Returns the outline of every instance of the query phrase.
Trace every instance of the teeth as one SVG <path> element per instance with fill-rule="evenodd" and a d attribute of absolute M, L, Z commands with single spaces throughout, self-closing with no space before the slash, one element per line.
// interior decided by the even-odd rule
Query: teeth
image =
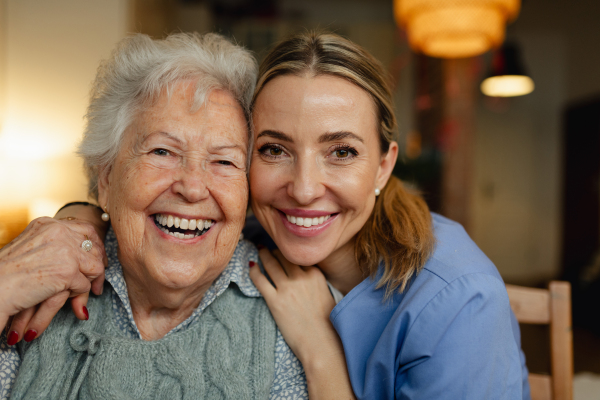
<path fill-rule="evenodd" d="M 158 227 L 165 233 L 177 238 L 186 239 L 190 239 L 201 235 L 202 231 L 209 229 L 212 225 L 212 220 L 194 219 L 186 219 L 163 214 L 156 214 L 155 219 L 161 227 Z M 170 232 L 167 228 L 173 227 L 177 228 L 195 231 L 193 234 L 185 234 L 177 232 Z"/>
<path fill-rule="evenodd" d="M 331 215 L 324 216 L 312 218 L 307 218 L 291 216 L 286 214 L 286 217 L 290 223 L 303 227 L 309 227 L 318 225 L 322 224 L 329 219 Z"/>

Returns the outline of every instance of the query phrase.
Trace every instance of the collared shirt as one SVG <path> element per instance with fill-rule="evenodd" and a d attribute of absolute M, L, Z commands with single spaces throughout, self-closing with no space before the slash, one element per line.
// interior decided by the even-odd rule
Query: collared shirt
<path fill-rule="evenodd" d="M 258 262 L 258 254 L 256 250 L 250 251 L 255 246 L 248 241 L 240 240 L 231 260 L 226 268 L 213 283 L 203 297 L 199 305 L 189 317 L 169 332 L 166 336 L 185 329 L 191 325 L 213 301 L 227 289 L 231 283 L 236 284 L 242 293 L 248 297 L 260 297 L 260 293 L 253 284 L 248 274 L 248 261 Z M 108 266 L 105 273 L 105 279 L 110 285 L 104 286 L 111 289 L 112 305 L 117 326 L 130 338 L 142 338 L 134 320 L 121 265 L 118 259 L 118 245 L 112 227 L 107 234 L 105 246 L 108 259 Z M 270 400 L 285 399 L 308 399 L 307 387 L 304 372 L 300 363 L 284 340 L 278 329 L 275 350 L 275 373 L 270 395 Z M 6 345 L 7 333 L 5 329 L 0 338 L 0 400 L 8 399 L 21 362 L 16 346 L 10 346 Z M 253 254 L 248 258 L 244 255 Z"/>

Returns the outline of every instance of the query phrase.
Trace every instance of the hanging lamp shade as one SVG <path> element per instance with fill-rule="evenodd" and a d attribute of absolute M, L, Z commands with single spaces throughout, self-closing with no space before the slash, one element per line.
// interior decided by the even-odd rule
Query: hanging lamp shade
<path fill-rule="evenodd" d="M 495 97 L 511 97 L 525 95 L 531 93 L 535 87 L 533 80 L 528 76 L 522 63 L 519 50 L 516 45 L 507 43 L 497 50 L 493 57 L 490 72 L 487 77 L 481 84 L 480 88 L 485 95 Z"/>
<path fill-rule="evenodd" d="M 500 45 L 504 41 L 506 23 L 513 20 L 519 14 L 521 0 L 394 0 L 394 12 L 397 23 L 405 29 L 411 46 L 414 50 L 433 57 L 448 58 L 460 58 L 476 56 Z"/>

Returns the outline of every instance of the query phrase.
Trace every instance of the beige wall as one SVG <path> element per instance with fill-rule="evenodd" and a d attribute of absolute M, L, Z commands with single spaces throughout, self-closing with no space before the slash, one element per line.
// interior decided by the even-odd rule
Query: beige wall
<path fill-rule="evenodd" d="M 88 94 L 99 61 L 109 55 L 116 42 L 127 33 L 129 2 L 122 0 L 54 0 L 50 1 L 32 0 L 3 0 L 0 14 L 3 39 L 0 57 L 5 62 L 0 71 L 2 101 L 0 141 L 0 209 L 29 208 L 34 218 L 38 212 L 49 213 L 58 204 L 71 200 L 86 198 L 85 182 L 80 162 L 72 153 L 82 133 Z"/>
<path fill-rule="evenodd" d="M 524 59 L 536 85 L 535 91 L 528 95 L 491 104 L 482 97 L 477 115 L 477 126 L 475 144 L 475 180 L 473 190 L 473 223 L 472 236 L 477 243 L 495 263 L 506 281 L 531 285 L 555 277 L 560 273 L 561 179 L 561 115 L 567 93 L 567 67 L 566 62 L 567 44 L 563 35 L 544 33 L 520 34 L 517 39 L 522 49 Z"/>

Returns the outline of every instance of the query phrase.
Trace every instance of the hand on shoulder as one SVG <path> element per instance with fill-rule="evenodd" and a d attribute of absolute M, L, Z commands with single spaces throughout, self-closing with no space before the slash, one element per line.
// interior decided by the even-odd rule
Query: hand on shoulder
<path fill-rule="evenodd" d="M 32 221 L 18 237 L 0 250 L 0 327 L 4 327 L 9 317 L 14 315 L 11 330 L 17 332 L 19 341 L 27 331 L 33 330 L 35 334 L 31 339 L 38 336 L 47 326 L 53 317 L 70 296 L 85 294 L 80 300 L 79 306 L 73 309 L 80 320 L 86 318 L 83 307 L 87 301 L 87 294 L 91 288 L 98 294 L 102 291 L 106 258 L 103 245 L 94 226 L 84 221 L 76 219 L 60 220 L 43 217 Z M 92 244 L 91 250 L 87 251 L 82 247 L 84 240 L 90 240 Z"/>

